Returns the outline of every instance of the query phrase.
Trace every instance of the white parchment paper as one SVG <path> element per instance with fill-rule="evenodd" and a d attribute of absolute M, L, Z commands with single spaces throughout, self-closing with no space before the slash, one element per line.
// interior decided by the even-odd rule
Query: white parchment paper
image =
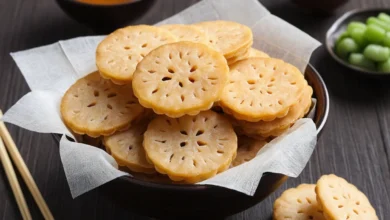
<path fill-rule="evenodd" d="M 55 133 L 67 135 L 72 137 L 71 133 L 62 122 L 59 108 L 62 96 L 69 87 L 79 78 L 91 72 L 96 70 L 95 59 L 95 51 L 97 45 L 105 36 L 93 36 L 76 38 L 33 49 L 17 52 L 11 54 L 25 78 L 32 91 L 23 97 L 4 115 L 3 120 L 29 130 L 44 133 Z M 159 23 L 182 23 L 186 24 L 209 20 L 230 20 L 242 23 L 252 28 L 254 36 L 254 47 L 268 53 L 273 57 L 280 58 L 295 65 L 303 72 L 313 51 L 318 47 L 320 43 L 295 27 L 272 15 L 257 0 L 204 0 L 183 11 L 178 14 Z M 316 144 L 316 129 L 312 119 L 301 119 L 286 133 L 275 139 L 260 150 L 256 158 L 240 166 L 228 170 L 216 176 L 197 184 L 205 184 L 216 185 L 236 190 L 249 195 L 253 195 L 264 172 L 271 172 L 284 174 L 293 177 L 298 176 L 308 161 Z M 118 170 L 116 161 L 103 150 L 83 144 L 69 141 L 63 136 L 60 142 L 60 154 L 72 196 L 76 197 L 114 179 L 128 174 Z"/>

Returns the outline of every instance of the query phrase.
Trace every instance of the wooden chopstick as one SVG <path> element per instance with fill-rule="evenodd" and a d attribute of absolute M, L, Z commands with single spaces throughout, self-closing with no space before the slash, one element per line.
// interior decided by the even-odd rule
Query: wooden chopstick
<path fill-rule="evenodd" d="M 14 170 L 6 149 L 0 136 L 0 158 L 2 162 L 4 169 L 15 198 L 23 219 L 27 220 L 31 220 L 32 218 L 24 197 L 18 181 Z"/>
<path fill-rule="evenodd" d="M 54 220 L 53 216 L 49 209 L 38 188 L 27 167 L 16 146 L 16 145 L 4 123 L 1 119 L 3 115 L 0 109 L 0 135 L 2 138 L 14 163 L 21 175 L 31 193 L 41 212 L 43 216 L 46 220 Z"/>

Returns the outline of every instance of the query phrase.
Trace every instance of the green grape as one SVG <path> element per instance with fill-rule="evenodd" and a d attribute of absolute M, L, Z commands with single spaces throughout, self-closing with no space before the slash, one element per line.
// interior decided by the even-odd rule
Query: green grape
<path fill-rule="evenodd" d="M 387 60 L 383 62 L 378 63 L 378 71 L 383 72 L 390 73 L 390 59 Z"/>
<path fill-rule="evenodd" d="M 348 57 L 349 53 L 357 52 L 359 51 L 359 47 L 357 43 L 351 38 L 347 37 L 340 41 L 336 46 L 336 52 L 338 56 L 344 59 L 345 59 Z"/>
<path fill-rule="evenodd" d="M 350 64 L 361 67 L 367 69 L 371 70 L 375 70 L 375 63 L 372 61 L 365 58 L 363 54 L 359 53 L 351 53 L 348 60 Z"/>
<path fill-rule="evenodd" d="M 390 24 L 389 24 L 384 21 L 377 19 L 379 18 L 374 17 L 370 17 L 367 19 L 367 23 L 368 25 L 373 24 L 377 25 L 382 28 L 386 30 L 384 31 L 390 31 Z"/>
<path fill-rule="evenodd" d="M 367 45 L 367 39 L 365 37 L 365 32 L 367 32 L 363 29 L 356 28 L 352 30 L 350 34 L 351 38 L 362 48 L 366 45 Z"/>
<path fill-rule="evenodd" d="M 365 33 L 365 37 L 369 42 L 374 43 L 381 43 L 385 37 L 386 33 L 386 31 L 382 28 L 377 25 L 373 24 L 369 24 L 371 25 L 368 25 L 366 30 Z"/>
<path fill-rule="evenodd" d="M 378 19 L 388 23 L 390 24 L 390 16 L 388 14 L 384 13 L 380 13 L 378 16 Z"/>
<path fill-rule="evenodd" d="M 383 41 L 383 45 L 387 47 L 390 47 L 390 32 L 387 32 L 385 37 Z"/>
<path fill-rule="evenodd" d="M 381 45 L 370 44 L 364 49 L 363 53 L 366 58 L 372 60 L 372 61 L 381 62 L 386 61 L 390 56 L 390 49 L 386 47 L 380 46 Z"/>
<path fill-rule="evenodd" d="M 349 35 L 347 31 L 344 32 L 338 36 L 337 41 L 336 39 L 336 44 L 337 44 L 342 40 L 347 37 L 349 37 Z"/>
<path fill-rule="evenodd" d="M 361 29 L 365 30 L 366 29 L 366 25 L 364 23 L 360 22 L 353 22 L 355 21 L 351 22 L 348 24 L 347 31 L 350 35 L 354 29 Z"/>

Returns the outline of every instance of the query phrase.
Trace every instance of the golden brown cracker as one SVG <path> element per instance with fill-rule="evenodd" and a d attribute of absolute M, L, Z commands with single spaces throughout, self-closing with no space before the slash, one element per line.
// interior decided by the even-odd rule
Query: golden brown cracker
<path fill-rule="evenodd" d="M 61 114 L 65 124 L 76 133 L 81 134 L 86 134 L 92 137 L 105 136 L 113 134 L 115 132 L 129 127 L 132 121 L 136 119 L 139 115 L 143 113 L 144 109 L 138 102 L 137 98 L 133 94 L 133 90 L 131 85 L 127 85 L 121 86 L 114 84 L 110 81 L 101 78 L 98 72 L 94 72 L 80 79 L 67 90 L 61 101 Z"/>
<path fill-rule="evenodd" d="M 152 109 L 158 114 L 164 114 L 173 117 L 179 117 L 186 114 L 191 115 L 196 115 L 201 111 L 210 109 L 215 101 L 219 100 L 222 91 L 226 84 L 228 77 L 228 68 L 226 61 L 222 55 L 203 44 L 190 42 L 178 42 L 159 47 L 148 54 L 139 64 L 134 74 L 133 84 L 134 92 L 143 106 Z"/>
<path fill-rule="evenodd" d="M 150 123 L 144 137 L 144 147 L 148 158 L 154 165 L 157 171 L 161 173 L 166 174 L 174 181 L 184 181 L 190 183 L 194 183 L 211 177 L 227 169 L 236 155 L 237 149 L 237 137 L 229 121 L 221 115 L 211 111 L 204 111 L 195 116 L 185 116 L 175 119 L 164 116 L 159 116 Z"/>

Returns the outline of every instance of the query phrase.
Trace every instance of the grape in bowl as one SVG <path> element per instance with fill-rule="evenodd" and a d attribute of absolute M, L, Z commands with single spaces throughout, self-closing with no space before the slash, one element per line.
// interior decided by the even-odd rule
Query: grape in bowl
<path fill-rule="evenodd" d="M 385 9 L 372 9 L 354 10 L 346 13 L 342 16 L 331 26 L 326 35 L 326 47 L 331 56 L 339 63 L 359 73 L 371 76 L 383 78 L 390 76 L 390 9 Z"/>

